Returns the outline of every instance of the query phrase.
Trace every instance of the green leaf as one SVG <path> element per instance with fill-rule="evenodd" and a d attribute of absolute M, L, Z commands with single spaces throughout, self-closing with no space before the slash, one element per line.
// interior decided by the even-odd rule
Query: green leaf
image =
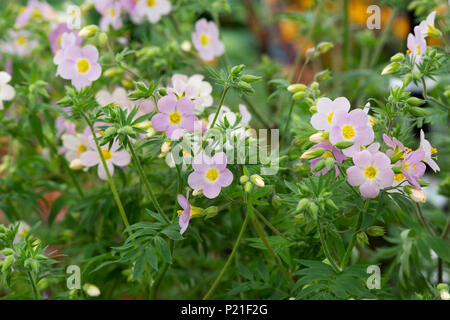
<path fill-rule="evenodd" d="M 144 270 L 146 259 L 146 257 L 144 253 L 140 255 L 136 262 L 134 266 L 133 279 L 135 281 L 139 279 L 140 279 Z"/>
<path fill-rule="evenodd" d="M 154 242 L 157 250 L 158 250 L 162 257 L 166 262 L 171 264 L 172 262 L 172 258 L 169 246 L 165 240 L 158 236 L 155 236 L 154 238 Z"/>
<path fill-rule="evenodd" d="M 424 238 L 425 243 L 436 252 L 436 253 L 439 257 L 440 258 L 444 260 L 448 263 L 450 263 L 450 253 L 449 244 L 445 241 L 440 238 L 436 237 L 433 237 L 427 234 Z"/>
<path fill-rule="evenodd" d="M 41 121 L 35 114 L 30 114 L 29 117 L 29 121 L 32 133 L 35 135 L 41 145 L 44 146 L 44 139 Z"/>
<path fill-rule="evenodd" d="M 145 250 L 145 255 L 150 265 L 153 269 L 158 270 L 158 262 L 157 255 L 155 250 L 152 246 L 148 246 Z"/>

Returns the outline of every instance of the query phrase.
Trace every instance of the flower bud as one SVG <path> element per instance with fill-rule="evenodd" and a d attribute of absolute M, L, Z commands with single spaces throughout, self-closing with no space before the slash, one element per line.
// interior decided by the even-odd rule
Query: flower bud
<path fill-rule="evenodd" d="M 265 185 L 264 179 L 260 176 L 256 174 L 253 174 L 250 178 L 251 182 L 257 186 L 258 187 L 264 187 Z"/>
<path fill-rule="evenodd" d="M 244 185 L 244 191 L 248 193 L 249 192 L 250 192 L 252 187 L 252 183 L 249 181 L 247 181 Z"/>
<path fill-rule="evenodd" d="M 395 149 L 395 150 L 390 156 L 391 163 L 393 164 L 400 160 L 404 155 L 403 151 L 398 148 Z M 402 172 L 402 168 L 401 165 L 397 165 L 393 167 L 394 172 L 396 173 L 400 173 Z"/>
<path fill-rule="evenodd" d="M 108 37 L 106 33 L 105 32 L 101 32 L 99 35 L 98 39 L 99 41 L 99 45 L 103 47 L 106 43 L 108 41 Z"/>
<path fill-rule="evenodd" d="M 314 143 L 319 143 L 325 141 L 329 138 L 329 132 L 324 131 L 313 134 L 309 137 L 309 141 L 313 142 Z"/>
<path fill-rule="evenodd" d="M 408 86 L 411 82 L 413 77 L 412 74 L 408 73 L 409 74 L 406 74 L 403 80 L 403 85 L 404 87 Z"/>
<path fill-rule="evenodd" d="M 84 167 L 79 158 L 75 159 L 70 162 L 69 168 L 73 170 L 79 170 L 83 168 L 84 168 Z"/>
<path fill-rule="evenodd" d="M 209 207 L 204 210 L 203 211 L 204 216 L 205 214 L 205 219 L 208 219 L 213 217 L 217 215 L 218 213 L 218 207 L 214 206 L 210 206 L 212 207 Z"/>
<path fill-rule="evenodd" d="M 419 80 L 421 77 L 421 72 L 419 70 L 415 70 L 412 72 L 413 78 L 414 79 Z"/>
<path fill-rule="evenodd" d="M 430 112 L 426 109 L 418 107 L 412 107 L 407 109 L 407 111 L 411 114 L 415 116 L 421 117 L 422 116 L 426 116 L 430 115 Z"/>
<path fill-rule="evenodd" d="M 123 74 L 123 70 L 119 68 L 115 67 L 113 67 L 105 70 L 103 74 L 105 77 L 109 77 L 118 76 Z"/>
<path fill-rule="evenodd" d="M 307 59 L 311 59 L 315 57 L 316 56 L 316 52 L 315 48 L 309 48 L 308 50 L 307 48 L 305 55 Z"/>
<path fill-rule="evenodd" d="M 369 244 L 369 241 L 366 233 L 361 231 L 357 233 L 356 237 L 359 244 L 364 247 L 364 246 Z"/>
<path fill-rule="evenodd" d="M 381 75 L 386 75 L 395 73 L 399 71 L 401 66 L 400 63 L 396 62 L 393 62 L 385 67 L 382 72 Z"/>
<path fill-rule="evenodd" d="M 203 195 L 203 190 L 201 189 L 195 189 L 194 191 L 193 189 L 192 195 L 195 196 L 199 196 Z"/>
<path fill-rule="evenodd" d="M 14 253 L 13 249 L 9 248 L 6 248 L 0 251 L 0 255 L 7 256 L 12 255 Z"/>
<path fill-rule="evenodd" d="M 245 66 L 246 65 L 242 64 L 240 65 L 234 66 L 231 70 L 231 74 L 234 75 L 238 75 L 244 70 Z"/>
<path fill-rule="evenodd" d="M 309 111 L 314 114 L 315 113 L 317 112 L 317 107 L 318 106 L 314 105 L 310 107 Z"/>
<path fill-rule="evenodd" d="M 349 147 L 353 146 L 354 142 L 350 141 L 340 141 L 338 142 L 337 142 L 335 146 L 339 149 L 345 149 Z"/>
<path fill-rule="evenodd" d="M 274 195 L 272 198 L 272 206 L 275 208 L 279 208 L 281 207 L 283 203 L 281 199 L 278 195 Z"/>
<path fill-rule="evenodd" d="M 390 61 L 393 62 L 401 62 L 403 61 L 405 56 L 401 53 L 398 53 L 396 54 L 390 58 Z"/>
<path fill-rule="evenodd" d="M 2 273 L 6 273 L 6 271 L 8 271 L 14 260 L 14 256 L 12 255 L 10 255 L 4 259 L 2 265 Z"/>
<path fill-rule="evenodd" d="M 248 83 L 244 81 L 239 81 L 238 84 L 239 87 L 246 92 L 250 93 L 254 93 L 255 92 L 251 85 Z"/>
<path fill-rule="evenodd" d="M 83 290 L 85 291 L 88 296 L 95 297 L 99 296 L 101 294 L 100 289 L 96 286 L 88 283 L 83 286 Z"/>
<path fill-rule="evenodd" d="M 95 36 L 98 30 L 98 26 L 94 25 L 90 25 L 81 29 L 79 33 L 78 34 L 79 37 L 85 38 L 89 38 Z"/>
<path fill-rule="evenodd" d="M 314 149 L 310 149 L 306 151 L 301 155 L 300 159 L 311 160 L 309 159 L 314 159 L 323 155 L 327 150 L 326 150 L 323 148 L 318 148 Z"/>
<path fill-rule="evenodd" d="M 313 202 L 310 202 L 308 207 L 308 211 L 310 212 L 314 219 L 318 218 L 317 217 L 318 209 L 317 205 Z"/>
<path fill-rule="evenodd" d="M 292 84 L 288 86 L 287 90 L 290 92 L 296 93 L 301 91 L 305 91 L 307 87 L 306 86 L 306 85 L 298 83 L 299 84 Z"/>
<path fill-rule="evenodd" d="M 325 200 L 325 204 L 332 208 L 336 210 L 340 210 L 339 209 L 336 205 L 333 200 L 330 199 L 326 199 L 328 200 Z"/>
<path fill-rule="evenodd" d="M 297 205 L 296 210 L 298 212 L 300 212 L 304 210 L 309 203 L 309 200 L 305 198 L 304 198 L 300 200 Z"/>
<path fill-rule="evenodd" d="M 426 181 L 422 179 L 418 179 L 417 181 L 421 187 L 425 187 L 429 186 L 429 183 Z"/>
<path fill-rule="evenodd" d="M 331 72 L 327 69 L 320 72 L 315 75 L 314 80 L 319 82 L 326 81 L 332 79 L 331 74 Z"/>
<path fill-rule="evenodd" d="M 242 184 L 246 183 L 249 179 L 250 178 L 246 175 L 242 175 L 240 178 L 240 183 Z"/>
<path fill-rule="evenodd" d="M 413 188 L 411 188 L 410 191 L 409 196 L 410 194 L 411 199 L 417 203 L 425 203 L 426 201 L 426 195 L 424 191 L 419 189 Z"/>
<path fill-rule="evenodd" d="M 306 96 L 306 92 L 302 91 L 298 92 L 297 92 L 292 96 L 294 100 L 297 100 L 302 99 Z"/>
<path fill-rule="evenodd" d="M 371 226 L 366 230 L 368 235 L 373 236 L 371 237 L 376 237 L 383 236 L 385 233 L 384 228 L 380 226 Z"/>
<path fill-rule="evenodd" d="M 181 50 L 185 52 L 190 52 L 192 48 L 192 45 L 190 41 L 186 40 L 181 43 Z"/>
<path fill-rule="evenodd" d="M 426 101 L 415 97 L 411 97 L 406 100 L 407 104 L 409 104 L 411 106 L 419 106 L 424 104 L 425 102 Z"/>
<path fill-rule="evenodd" d="M 319 83 L 317 81 L 313 81 L 310 86 L 311 88 L 315 90 L 319 89 Z"/>
<path fill-rule="evenodd" d="M 313 172 L 318 172 L 322 170 L 325 166 L 325 160 L 323 160 L 325 159 L 321 160 L 318 162 L 317 163 L 315 166 L 313 170 Z"/>
<path fill-rule="evenodd" d="M 316 47 L 318 51 L 322 54 L 326 53 L 334 47 L 334 44 L 330 42 L 320 42 Z"/>
<path fill-rule="evenodd" d="M 438 30 L 435 26 L 431 25 L 429 26 L 428 27 L 426 35 L 429 36 L 436 37 L 436 38 L 441 36 L 441 34 L 440 30 Z"/>
<path fill-rule="evenodd" d="M 113 135 L 117 133 L 117 129 L 114 127 L 108 127 L 104 132 L 103 136 L 106 137 L 112 136 Z"/>
<path fill-rule="evenodd" d="M 148 130 L 152 128 L 152 124 L 151 121 L 147 120 L 140 122 L 134 125 L 133 126 L 133 127 L 144 130 Z"/>
<path fill-rule="evenodd" d="M 244 75 L 241 77 L 241 81 L 242 80 L 248 83 L 251 83 L 260 81 L 262 78 L 258 76 L 250 75 Z"/>

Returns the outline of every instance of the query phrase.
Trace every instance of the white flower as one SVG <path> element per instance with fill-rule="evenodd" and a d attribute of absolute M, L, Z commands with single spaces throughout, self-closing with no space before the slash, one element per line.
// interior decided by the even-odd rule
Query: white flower
<path fill-rule="evenodd" d="M 414 29 L 414 34 L 411 33 L 408 35 L 407 44 L 408 49 L 407 52 L 410 56 L 411 60 L 415 62 L 415 68 L 417 68 L 417 65 L 421 63 L 422 60 L 426 50 L 427 46 L 423 33 L 421 31 L 420 26 L 416 26 Z"/>
<path fill-rule="evenodd" d="M 424 36 L 428 36 L 432 35 L 439 36 L 440 34 L 439 30 L 436 29 L 434 25 L 436 13 L 436 11 L 432 11 L 427 17 L 426 20 L 422 21 L 419 25 L 420 30 L 421 32 Z"/>
<path fill-rule="evenodd" d="M 424 191 L 419 189 L 413 188 L 411 191 L 410 196 L 412 200 L 418 203 L 425 203 L 426 201 L 426 195 Z"/>
<path fill-rule="evenodd" d="M 88 150 L 89 143 L 87 138 L 85 135 L 81 134 L 77 134 L 73 135 L 64 135 L 62 138 L 63 141 L 63 145 L 66 149 L 67 150 L 65 154 L 66 159 L 70 162 L 71 162 L 76 159 L 79 159 L 81 155 L 82 154 Z"/>
<path fill-rule="evenodd" d="M 12 100 L 15 96 L 15 89 L 7 83 L 11 80 L 11 76 L 6 72 L 2 71 L 0 71 L 0 110 L 3 109 L 3 101 L 8 101 Z"/>
<path fill-rule="evenodd" d="M 425 139 L 423 130 L 421 130 L 420 133 L 420 145 L 419 149 L 425 152 L 425 157 L 423 161 L 429 165 L 432 169 L 434 172 L 439 171 L 440 171 L 440 169 L 436 162 L 432 159 L 432 154 L 437 153 L 437 149 L 432 147 L 430 143 Z"/>
<path fill-rule="evenodd" d="M 138 0 L 136 7 L 136 13 L 140 16 L 147 16 L 149 22 L 154 23 L 158 22 L 162 16 L 168 14 L 171 10 L 171 3 L 167 0 Z"/>
<path fill-rule="evenodd" d="M 241 123 L 244 125 L 248 125 L 251 119 L 251 115 L 248 111 L 246 106 L 242 104 L 240 104 L 239 107 L 239 112 L 242 118 L 241 119 Z"/>
<path fill-rule="evenodd" d="M 141 116 L 145 113 L 149 113 L 154 110 L 154 103 L 150 100 L 140 99 L 136 101 L 129 100 L 127 92 L 124 88 L 118 87 L 111 93 L 106 90 L 102 90 L 97 93 L 96 98 L 97 102 L 102 106 L 106 106 L 106 105 L 114 103 L 118 105 L 124 109 L 132 110 L 134 106 L 139 106 L 139 111 L 137 117 Z"/>
<path fill-rule="evenodd" d="M 325 98 L 319 98 L 317 102 L 317 112 L 313 115 L 311 119 L 311 123 L 314 128 L 318 130 L 324 130 L 329 131 L 331 128 L 332 121 L 334 114 L 338 111 L 344 110 L 344 111 L 348 112 L 350 108 L 350 103 L 347 98 L 343 97 L 336 98 L 333 102 L 330 98 L 323 97 Z"/>
<path fill-rule="evenodd" d="M 15 244 L 19 243 L 26 235 L 30 230 L 32 228 L 24 221 L 19 221 L 19 227 L 14 239 L 13 242 Z"/>
<path fill-rule="evenodd" d="M 31 34 L 25 30 L 21 30 L 17 31 L 9 30 L 8 33 L 8 41 L 0 43 L 0 51 L 11 54 L 16 54 L 21 57 L 28 56 L 34 48 L 38 47 L 38 41 L 30 39 Z"/>
<path fill-rule="evenodd" d="M 195 107 L 195 112 L 199 113 L 203 112 L 204 108 L 213 105 L 213 99 L 211 95 L 212 87 L 210 83 L 202 80 L 204 79 L 203 75 L 195 74 L 190 77 L 180 74 L 173 74 L 171 81 L 171 87 L 167 89 L 168 93 L 177 95 L 179 99 L 184 96 L 194 101 Z"/>
<path fill-rule="evenodd" d="M 84 291 L 86 292 L 88 296 L 94 297 L 98 297 L 101 293 L 100 289 L 96 286 L 92 284 L 85 284 L 83 287 Z"/>
<path fill-rule="evenodd" d="M 227 106 L 223 105 L 222 105 L 221 109 L 214 125 L 225 122 L 225 117 L 229 123 L 232 127 L 235 123 L 236 121 L 236 114 L 230 110 Z M 214 113 L 210 114 L 208 118 L 208 122 L 211 126 L 213 120 L 214 120 L 215 115 L 215 111 Z"/>

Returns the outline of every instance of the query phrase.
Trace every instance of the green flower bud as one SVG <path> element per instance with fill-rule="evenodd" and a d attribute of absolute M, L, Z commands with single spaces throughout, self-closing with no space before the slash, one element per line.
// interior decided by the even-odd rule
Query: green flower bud
<path fill-rule="evenodd" d="M 272 206 L 275 208 L 279 208 L 281 207 L 283 203 L 281 199 L 278 195 L 274 195 L 272 198 Z"/>
<path fill-rule="evenodd" d="M 103 138 L 104 137 L 106 138 L 116 134 L 117 133 L 117 129 L 114 127 L 108 127 L 104 132 Z"/>
<path fill-rule="evenodd" d="M 315 75 L 314 80 L 319 82 L 326 81 L 332 79 L 331 74 L 331 72 L 327 69 L 320 72 Z"/>
<path fill-rule="evenodd" d="M 305 91 L 307 87 L 305 86 L 307 85 L 301 84 L 290 84 L 292 85 L 288 86 L 287 90 L 290 92 L 296 93 L 301 91 Z"/>
<path fill-rule="evenodd" d="M 402 165 L 400 164 L 393 166 L 392 169 L 396 174 L 404 172 L 402 170 Z M 400 159 L 392 159 L 391 157 L 391 163 L 394 163 L 401 159 L 401 157 L 398 158 Z M 396 161 L 393 161 L 394 160 Z"/>
<path fill-rule="evenodd" d="M 212 206 L 207 208 L 202 212 L 205 214 L 205 219 L 208 219 L 213 217 L 217 215 L 218 213 L 218 208 L 216 206 Z"/>
<path fill-rule="evenodd" d="M 401 159 L 402 159 L 404 153 L 403 152 L 403 151 L 398 148 L 396 148 L 394 152 L 391 154 L 389 158 L 390 158 L 392 165 Z M 399 173 L 403 172 L 402 171 L 401 165 L 398 165 L 393 167 L 394 172 Z"/>
<path fill-rule="evenodd" d="M 403 85 L 404 87 L 408 86 L 411 82 L 413 77 L 412 74 L 408 73 L 410 74 L 406 74 L 403 80 Z"/>
<path fill-rule="evenodd" d="M 314 219 L 318 218 L 317 217 L 318 212 L 318 208 L 316 204 L 314 202 L 310 202 L 308 207 L 308 211 L 310 212 Z"/>
<path fill-rule="evenodd" d="M 307 59 L 312 59 L 320 53 L 316 53 L 316 52 L 315 48 L 309 48 L 308 50 L 307 48 L 305 55 Z"/>
<path fill-rule="evenodd" d="M 4 259 L 2 265 L 2 273 L 6 273 L 4 272 L 9 271 L 10 267 L 12 264 L 14 260 L 14 256 L 12 255 L 10 255 Z"/>
<path fill-rule="evenodd" d="M 385 231 L 383 227 L 381 226 L 372 226 L 366 229 L 367 233 L 367 234 L 373 237 L 377 237 L 382 236 L 385 234 Z"/>
<path fill-rule="evenodd" d="M 390 58 L 390 61 L 393 62 L 401 62 L 403 61 L 405 57 L 404 54 L 400 53 L 398 53 L 396 54 Z"/>
<path fill-rule="evenodd" d="M 119 76 L 123 74 L 123 70 L 117 67 L 114 67 L 106 69 L 104 73 L 102 74 L 106 77 L 108 77 Z"/>
<path fill-rule="evenodd" d="M 244 75 L 241 77 L 241 81 L 242 80 L 248 83 L 252 83 L 260 81 L 262 78 L 258 76 L 250 75 Z"/>
<path fill-rule="evenodd" d="M 78 34 L 79 37 L 85 38 L 89 38 L 95 36 L 98 30 L 99 29 L 97 25 L 90 25 L 81 29 L 79 33 Z"/>
<path fill-rule="evenodd" d="M 331 170 L 335 163 L 335 160 L 331 157 L 327 157 L 325 160 L 325 167 L 328 169 L 326 170 Z"/>
<path fill-rule="evenodd" d="M 401 67 L 400 63 L 396 62 L 393 62 L 385 67 L 382 72 L 381 75 L 386 75 L 395 73 L 399 71 Z"/>
<path fill-rule="evenodd" d="M 297 212 L 301 212 L 302 211 L 306 208 L 309 203 L 309 200 L 305 198 L 304 198 L 300 200 L 297 205 L 296 210 Z"/>
<path fill-rule="evenodd" d="M 246 65 L 243 64 L 235 66 L 231 69 L 231 74 L 236 76 L 237 75 L 238 75 L 244 70 L 245 66 Z"/>
<path fill-rule="evenodd" d="M 422 116 L 426 116 L 430 115 L 430 112 L 427 110 L 423 108 L 417 107 L 412 107 L 407 109 L 407 111 L 411 114 L 418 117 Z"/>
<path fill-rule="evenodd" d="M 14 253 L 13 249 L 9 248 L 6 248 L 0 251 L 0 255 L 7 256 L 12 255 Z"/>
<path fill-rule="evenodd" d="M 326 150 L 323 148 L 315 148 L 317 149 L 312 149 L 308 150 L 301 155 L 300 159 L 309 160 L 317 158 L 323 155 L 327 150 Z"/>
<path fill-rule="evenodd" d="M 252 183 L 249 181 L 247 181 L 244 185 L 244 191 L 248 193 L 249 192 L 250 192 L 252 187 Z"/>
<path fill-rule="evenodd" d="M 240 183 L 242 184 L 246 183 L 249 179 L 250 178 L 246 175 L 242 175 L 240 178 Z"/>
<path fill-rule="evenodd" d="M 297 92 L 292 96 L 294 100 L 296 100 L 303 99 L 306 95 L 307 94 L 303 91 L 299 91 L 301 92 Z"/>
<path fill-rule="evenodd" d="M 307 97 L 305 100 L 305 101 L 308 105 L 313 106 L 314 102 L 311 98 Z M 314 110 L 316 111 L 313 111 L 311 110 L 312 106 L 310 109 L 310 112 L 314 112 L 313 113 L 317 112 L 317 109 Z"/>
<path fill-rule="evenodd" d="M 335 146 L 339 149 L 345 149 L 349 147 L 353 146 L 354 142 L 350 141 L 340 141 L 338 142 L 337 142 Z"/>
<path fill-rule="evenodd" d="M 333 200 L 330 199 L 326 199 L 328 200 L 325 200 L 325 204 L 332 208 L 336 210 L 340 210 L 339 209 L 336 205 Z"/>
<path fill-rule="evenodd" d="M 319 89 L 319 83 L 317 81 L 313 81 L 310 86 L 311 88 L 311 89 L 315 90 Z"/>
<path fill-rule="evenodd" d="M 325 166 L 325 160 L 320 160 L 315 166 L 313 170 L 314 172 L 318 172 L 322 170 Z"/>
<path fill-rule="evenodd" d="M 358 232 L 356 236 L 358 243 L 363 247 L 369 244 L 369 241 L 366 233 L 361 231 L 362 232 Z"/>
<path fill-rule="evenodd" d="M 238 84 L 239 87 L 246 92 L 250 93 L 254 93 L 255 92 L 251 85 L 248 83 L 244 81 L 239 81 Z"/>
<path fill-rule="evenodd" d="M 314 114 L 315 113 L 317 112 L 317 106 L 315 105 L 310 107 L 309 111 Z"/>
<path fill-rule="evenodd" d="M 419 70 L 415 70 L 412 72 L 413 78 L 414 79 L 419 80 L 421 77 L 421 72 Z"/>
<path fill-rule="evenodd" d="M 438 30 L 435 26 L 431 25 L 429 27 L 428 25 L 427 33 L 425 33 L 429 36 L 436 37 L 436 38 L 441 36 L 441 34 L 440 30 Z"/>
<path fill-rule="evenodd" d="M 130 126 L 125 126 L 123 129 L 126 134 L 131 135 L 135 134 L 135 133 L 134 129 Z"/>
<path fill-rule="evenodd" d="M 104 46 L 108 40 L 108 37 L 106 33 L 105 32 L 101 32 L 99 35 L 98 40 L 99 40 L 99 44 L 100 46 Z"/>
<path fill-rule="evenodd" d="M 324 131 L 311 135 L 308 140 L 314 143 L 319 143 L 325 141 L 329 138 L 329 132 Z"/>
<path fill-rule="evenodd" d="M 422 179 L 418 179 L 417 181 L 421 187 L 425 187 L 429 186 L 429 183 L 426 181 Z"/>
<path fill-rule="evenodd" d="M 448 90 L 444 91 L 445 98 L 446 97 L 450 99 L 450 90 Z"/>
<path fill-rule="evenodd" d="M 409 98 L 408 98 L 406 102 L 411 106 L 419 106 L 424 104 L 425 102 L 426 101 L 415 97 L 411 97 Z"/>
<path fill-rule="evenodd" d="M 326 53 L 334 47 L 333 43 L 329 42 L 320 42 L 316 47 L 318 51 L 322 54 Z"/>

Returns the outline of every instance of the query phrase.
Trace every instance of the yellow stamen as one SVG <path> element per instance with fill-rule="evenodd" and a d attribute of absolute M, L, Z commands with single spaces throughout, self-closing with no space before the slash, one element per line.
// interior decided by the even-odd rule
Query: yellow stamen
<path fill-rule="evenodd" d="M 59 37 L 58 35 L 57 42 L 60 47 L 61 45 L 62 39 L 62 35 L 60 35 Z"/>
<path fill-rule="evenodd" d="M 328 114 L 328 116 L 327 120 L 330 124 L 331 123 L 334 113 L 335 112 L 332 112 Z"/>
<path fill-rule="evenodd" d="M 148 7 L 152 7 L 156 5 L 157 5 L 157 1 L 155 0 L 147 0 L 147 5 Z"/>
<path fill-rule="evenodd" d="M 372 179 L 376 177 L 377 175 L 377 169 L 373 166 L 370 166 L 366 167 L 366 168 L 364 172 L 365 176 L 369 179 Z"/>
<path fill-rule="evenodd" d="M 411 50 L 409 48 L 406 52 L 407 54 L 411 53 Z"/>
<path fill-rule="evenodd" d="M 349 139 L 353 138 L 355 136 L 355 132 L 352 126 L 350 125 L 345 125 L 342 129 L 342 134 L 344 138 L 348 140 Z"/>
<path fill-rule="evenodd" d="M 431 151 L 432 154 L 434 154 L 438 152 L 437 149 L 438 148 L 431 147 L 430 151 Z"/>
<path fill-rule="evenodd" d="M 110 160 L 112 157 L 112 156 L 111 152 L 106 149 L 102 149 L 102 153 L 106 161 Z"/>
<path fill-rule="evenodd" d="M 369 121 L 371 124 L 371 126 L 374 126 L 375 125 L 375 121 L 373 116 L 369 116 Z"/>
<path fill-rule="evenodd" d="M 84 59 L 80 59 L 77 63 L 77 66 L 78 72 L 82 73 L 86 73 L 90 68 L 90 65 L 88 60 Z"/>
<path fill-rule="evenodd" d="M 396 174 L 394 176 L 394 181 L 399 182 L 403 180 L 404 180 L 405 176 L 404 178 L 404 174 L 400 173 Z"/>
<path fill-rule="evenodd" d="M 178 112 L 174 111 L 176 112 L 172 112 L 169 116 L 169 120 L 172 124 L 176 124 L 180 123 L 181 119 L 181 115 Z"/>
<path fill-rule="evenodd" d="M 333 156 L 333 154 L 329 151 L 325 152 L 322 156 L 322 158 L 332 158 Z"/>
<path fill-rule="evenodd" d="M 82 144 L 81 143 L 78 147 L 77 152 L 80 154 L 86 151 L 87 149 L 86 145 Z"/>
<path fill-rule="evenodd" d="M 418 55 L 418 57 L 421 53 L 421 49 L 420 45 L 417 45 L 417 50 L 416 55 Z"/>
<path fill-rule="evenodd" d="M 212 168 L 207 170 L 206 175 L 207 180 L 210 180 L 208 181 L 213 182 L 217 180 L 219 176 L 219 173 L 217 169 L 216 168 Z"/>
<path fill-rule="evenodd" d="M 22 46 L 26 45 L 27 41 L 28 41 L 26 37 L 24 36 L 19 36 L 18 38 L 17 36 L 16 42 L 21 46 Z"/>
<path fill-rule="evenodd" d="M 182 215 L 184 211 L 182 210 L 178 210 L 177 213 L 178 215 Z"/>
<path fill-rule="evenodd" d="M 212 40 L 208 35 L 204 34 L 203 33 L 200 37 L 200 43 L 204 46 L 205 46 L 211 43 L 212 41 Z"/>

